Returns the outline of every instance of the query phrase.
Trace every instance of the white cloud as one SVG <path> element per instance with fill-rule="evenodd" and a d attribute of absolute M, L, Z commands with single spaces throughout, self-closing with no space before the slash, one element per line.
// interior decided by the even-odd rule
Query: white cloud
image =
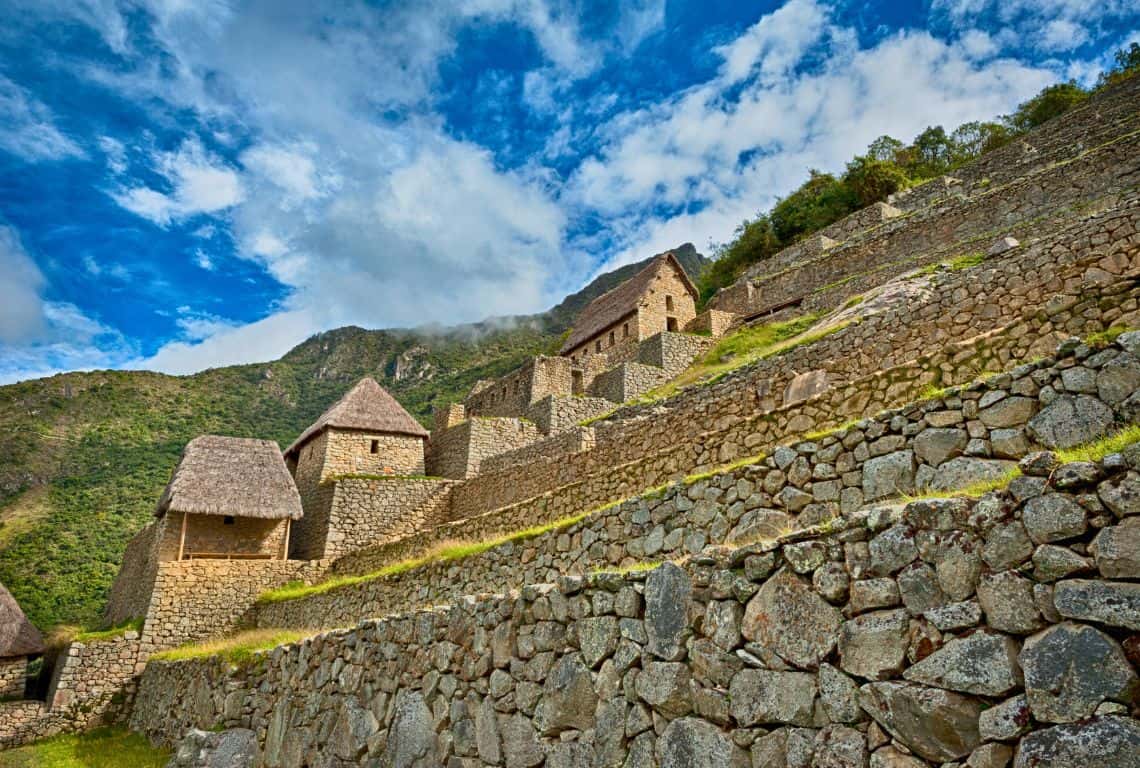
<path fill-rule="evenodd" d="M 201 249 L 196 249 L 194 256 L 195 264 L 205 271 L 213 271 L 216 267 L 215 263 L 208 253 Z"/>
<path fill-rule="evenodd" d="M 599 130 L 607 141 L 597 157 L 582 164 L 569 182 L 563 200 L 609 215 L 620 250 L 607 266 L 630 261 L 689 240 L 701 246 L 711 238 L 726 238 L 740 221 L 764 209 L 803 181 L 809 167 L 841 172 L 843 163 L 884 132 L 907 140 L 929 125 L 953 126 L 969 120 L 989 118 L 1003 112 L 1057 78 L 1054 73 L 1003 58 L 976 63 L 980 41 L 950 45 L 920 31 L 905 31 L 879 41 L 873 48 L 859 49 L 850 30 L 838 29 L 830 19 L 814 20 L 815 3 L 791 3 L 748 30 L 742 38 L 717 49 L 726 61 L 719 77 L 653 105 L 618 115 Z M 771 66 L 786 74 L 773 80 L 766 77 L 764 59 L 771 46 L 761 30 L 784 30 L 793 17 L 801 20 L 790 26 L 813 30 L 814 38 L 800 37 L 780 50 Z M 809 50 L 814 58 L 822 48 L 827 54 L 806 73 L 797 74 L 799 62 Z M 647 212 L 656 207 L 683 208 L 688 212 L 664 218 Z"/>
<path fill-rule="evenodd" d="M 120 333 L 83 313 L 75 304 L 45 300 L 43 294 L 47 287 L 45 278 L 24 248 L 16 231 L 9 227 L 0 226 L 0 273 L 5 276 L 0 282 L 0 384 L 49 375 L 62 371 L 119 365 L 135 353 L 133 348 Z"/>
<path fill-rule="evenodd" d="M 313 318 L 303 311 L 286 311 L 246 325 L 220 328 L 202 339 L 173 341 L 166 344 L 152 356 L 131 360 L 128 366 L 162 371 L 176 375 L 193 373 L 208 368 L 244 363 L 272 360 L 278 358 L 314 331 L 317 326 Z"/>
<path fill-rule="evenodd" d="M 6 151 L 32 163 L 83 157 L 85 153 L 81 147 L 57 128 L 53 114 L 47 106 L 34 98 L 17 84 L 0 74 L 0 150 Z"/>
<path fill-rule="evenodd" d="M 813 0 L 792 0 L 773 12 L 766 15 L 733 41 L 714 50 L 723 60 L 721 74 L 726 83 L 736 83 L 750 77 L 757 68 L 762 79 L 770 82 L 785 75 L 803 58 L 808 46 L 819 43 L 827 21 L 827 14 L 823 6 Z"/>
<path fill-rule="evenodd" d="M 1113 20 L 1121 19 L 1135 11 L 1135 4 L 1130 0 L 932 0 L 931 9 L 933 16 L 946 19 L 952 27 L 961 30 L 976 27 L 985 17 L 992 17 L 1000 23 L 1004 33 L 994 38 L 1006 47 L 1018 46 L 1035 48 L 1041 51 L 1058 53 L 1075 50 L 1106 31 Z"/>
<path fill-rule="evenodd" d="M 198 138 L 194 137 L 184 141 L 176 152 L 155 152 L 153 158 L 154 170 L 163 176 L 172 188 L 167 193 L 144 186 L 128 187 L 112 191 L 111 195 L 122 207 L 160 226 L 198 214 L 219 212 L 238 204 L 245 196 L 238 172 L 207 151 Z"/>
<path fill-rule="evenodd" d="M 0 282 L 0 345 L 32 341 L 40 337 L 45 329 L 41 293 L 46 282 L 39 269 L 23 247 L 16 232 L 10 227 L 0 226 L 0 273 L 5 277 Z"/>
<path fill-rule="evenodd" d="M 104 154 L 107 166 L 112 173 L 116 175 L 124 173 L 127 169 L 126 148 L 122 142 L 113 137 L 104 135 L 98 138 L 98 144 L 100 149 Z"/>

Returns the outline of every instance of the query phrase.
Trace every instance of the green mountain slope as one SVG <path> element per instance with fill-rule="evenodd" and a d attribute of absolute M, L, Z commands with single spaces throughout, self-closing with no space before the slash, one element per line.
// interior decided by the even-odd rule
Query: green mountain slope
<path fill-rule="evenodd" d="M 214 369 L 182 378 L 141 371 L 73 373 L 0 387 L 0 581 L 12 591 L 32 621 L 43 629 L 60 623 L 96 625 L 126 541 L 146 523 L 183 445 L 196 434 L 211 433 L 269 438 L 285 446 L 361 376 L 372 375 L 427 426 L 433 406 L 461 399 L 476 380 L 504 374 L 535 354 L 553 352 L 582 306 L 632 275 L 644 262 L 607 273 L 544 314 L 491 320 L 473 325 L 425 330 L 366 330 L 350 326 L 313 336 L 274 362 Z M 695 276 L 706 262 L 690 244 L 675 251 L 688 272 Z"/>

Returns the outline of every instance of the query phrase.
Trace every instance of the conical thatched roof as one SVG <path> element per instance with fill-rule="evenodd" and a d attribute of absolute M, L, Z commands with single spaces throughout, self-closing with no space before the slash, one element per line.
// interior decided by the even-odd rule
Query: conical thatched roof
<path fill-rule="evenodd" d="M 44 642 L 41 633 L 26 617 L 14 598 L 2 584 L 0 584 L 0 658 L 9 658 L 40 654 L 44 649 Z"/>
<path fill-rule="evenodd" d="M 309 439 L 328 427 L 366 431 L 378 433 L 401 434 L 427 438 L 429 433 L 382 387 L 373 379 L 369 377 L 361 380 L 343 397 L 320 416 L 316 422 L 303 432 L 285 452 L 287 456 L 296 451 Z"/>
<path fill-rule="evenodd" d="M 664 268 L 673 268 L 694 298 L 698 298 L 698 291 L 672 252 L 667 252 L 657 256 L 642 270 L 628 280 L 595 299 L 584 308 L 576 319 L 572 331 L 560 350 L 560 354 L 564 355 L 619 321 L 637 308 L 640 299 L 649 289 L 660 270 Z"/>
<path fill-rule="evenodd" d="M 300 496 L 277 445 L 273 441 L 207 435 L 198 437 L 188 443 L 158 504 L 155 515 L 161 516 L 170 511 L 195 514 L 222 515 L 267 519 L 302 518 L 302 509 Z"/>

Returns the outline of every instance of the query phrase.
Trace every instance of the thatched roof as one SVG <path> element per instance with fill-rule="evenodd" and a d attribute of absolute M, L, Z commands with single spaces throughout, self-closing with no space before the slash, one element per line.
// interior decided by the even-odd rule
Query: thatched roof
<path fill-rule="evenodd" d="M 667 252 L 657 256 L 643 269 L 628 280 L 595 299 L 583 309 L 576 320 L 572 331 L 559 352 L 564 355 L 604 331 L 635 311 L 641 298 L 650 288 L 654 279 L 663 268 L 673 268 L 695 300 L 699 296 L 698 291 L 672 252 Z"/>
<path fill-rule="evenodd" d="M 335 428 L 392 434 L 404 434 L 427 439 L 429 433 L 382 387 L 373 379 L 369 377 L 361 380 L 345 395 L 318 418 L 316 422 L 304 431 L 285 452 L 287 456 L 297 451 L 307 441 L 327 428 Z"/>
<path fill-rule="evenodd" d="M 9 658 L 40 654 L 44 649 L 44 642 L 41 633 L 26 617 L 14 598 L 2 584 L 0 584 L 0 658 Z"/>
<path fill-rule="evenodd" d="M 302 509 L 300 496 L 276 443 L 265 440 L 208 435 L 195 438 L 188 443 L 158 504 L 155 514 L 160 517 L 168 511 L 195 514 L 220 515 L 266 519 L 302 518 Z"/>

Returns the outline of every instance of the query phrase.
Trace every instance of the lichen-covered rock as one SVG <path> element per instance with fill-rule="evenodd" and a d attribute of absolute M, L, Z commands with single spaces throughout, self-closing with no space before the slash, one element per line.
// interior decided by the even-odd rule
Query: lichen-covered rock
<path fill-rule="evenodd" d="M 689 631 L 687 612 L 692 592 L 691 580 L 685 572 L 672 562 L 667 562 L 651 572 L 645 583 L 645 626 L 648 638 L 647 650 L 652 654 L 668 661 L 678 660 L 684 654 L 684 641 Z"/>
<path fill-rule="evenodd" d="M 968 443 L 969 436 L 965 429 L 945 428 L 927 428 L 917 435 L 914 440 L 914 448 L 915 456 L 921 461 L 932 466 L 938 466 L 947 460 L 960 455 Z"/>
<path fill-rule="evenodd" d="M 915 487 L 914 481 L 916 465 L 913 451 L 903 450 L 868 459 L 863 465 L 862 486 L 864 497 L 868 502 L 903 493 L 912 493 Z"/>
<path fill-rule="evenodd" d="M 1021 684 L 1021 671 L 1017 658 L 1019 646 L 1013 638 L 993 632 L 979 631 L 962 638 L 953 639 L 918 663 L 906 670 L 904 677 L 908 680 L 960 692 L 991 696 L 1003 696 Z"/>
<path fill-rule="evenodd" d="M 1037 410 L 1037 401 L 1032 398 L 1016 396 L 1004 398 L 992 405 L 982 408 L 979 413 L 979 418 L 985 426 L 991 429 L 1008 428 L 1019 426 L 1027 422 Z"/>
<path fill-rule="evenodd" d="M 1006 741 L 1014 739 L 1030 730 L 1031 724 L 1031 715 L 1027 699 L 1024 694 L 1019 694 L 989 708 L 981 712 L 979 719 L 979 733 L 984 741 Z"/>
<path fill-rule="evenodd" d="M 868 683 L 860 688 L 860 705 L 880 726 L 914 752 L 926 759 L 939 763 L 946 762 L 969 755 L 979 745 L 978 716 L 982 709 L 981 701 L 960 694 L 914 684 L 891 682 Z"/>
<path fill-rule="evenodd" d="M 1114 579 L 1140 579 L 1140 517 L 1125 518 L 1120 524 L 1102 529 L 1093 540 L 1090 549 L 1094 556 L 1097 567 L 1103 577 Z"/>
<path fill-rule="evenodd" d="M 1035 604 L 1033 592 L 1033 582 L 1021 576 L 1015 571 L 1005 571 L 1000 573 L 986 575 L 980 581 L 977 590 L 978 599 L 986 616 L 987 624 L 995 629 L 1016 634 L 1029 634 L 1044 626 L 1044 621 Z"/>
<path fill-rule="evenodd" d="M 1046 544 L 1040 546 L 1034 551 L 1032 560 L 1034 565 L 1033 577 L 1040 582 L 1051 582 L 1092 569 L 1092 562 L 1066 547 Z"/>
<path fill-rule="evenodd" d="M 582 730 L 593 726 L 597 697 L 590 672 L 577 655 L 565 655 L 557 662 L 546 676 L 542 697 L 534 716 L 535 724 L 543 735 L 554 735 L 568 729 Z"/>
<path fill-rule="evenodd" d="M 813 708 L 817 690 L 816 677 L 809 673 L 746 669 L 739 672 L 733 677 L 729 692 L 732 716 L 740 726 L 775 723 L 808 726 L 813 723 Z"/>
<path fill-rule="evenodd" d="M 649 662 L 636 677 L 636 689 L 638 696 L 652 708 L 669 718 L 676 718 L 690 713 L 693 708 L 693 698 L 689 668 L 686 664 L 675 662 Z"/>
<path fill-rule="evenodd" d="M 748 753 L 734 744 L 728 736 L 713 725 L 699 718 L 684 717 L 671 721 L 657 741 L 656 748 L 657 760 L 660 768 L 748 768 L 749 762 Z"/>
<path fill-rule="evenodd" d="M 247 729 L 232 729 L 216 733 L 192 729 L 186 735 L 177 745 L 166 768 L 246 768 L 255 764 L 258 756 L 258 745 L 256 733 Z"/>
<path fill-rule="evenodd" d="M 838 725 L 832 725 L 822 729 L 817 736 L 813 754 L 813 768 L 865 768 L 867 761 L 867 750 L 865 737 L 859 731 L 852 728 Z"/>
<path fill-rule="evenodd" d="M 1070 766 L 1081 768 L 1122 768 L 1140 765 L 1140 723 L 1133 719 L 1120 717 L 1100 717 L 1081 723 L 1065 724 L 1035 732 L 1021 739 L 1012 768 L 1038 768 Z"/>
<path fill-rule="evenodd" d="M 386 758 L 391 768 L 430 768 L 436 764 L 433 750 L 435 743 L 435 735 L 432 715 L 421 693 L 417 691 L 403 691 L 396 697 L 393 720 L 388 732 Z"/>
<path fill-rule="evenodd" d="M 1033 498 L 1026 502 L 1023 514 L 1023 522 L 1030 537 L 1037 544 L 1047 543 L 1082 535 L 1087 528 L 1087 512 L 1067 495 L 1052 493 Z"/>
<path fill-rule="evenodd" d="M 904 664 L 908 643 L 908 618 L 905 610 L 889 610 L 865 614 L 844 622 L 841 628 L 838 645 L 840 657 L 840 667 L 847 673 L 871 680 L 883 679 L 899 672 Z"/>
<path fill-rule="evenodd" d="M 842 615 L 813 591 L 810 584 L 785 569 L 769 579 L 748 603 L 742 625 L 743 636 L 748 640 L 764 645 L 792 665 L 806 669 L 815 669 L 834 647 Z"/>
<path fill-rule="evenodd" d="M 1047 722 L 1072 722 L 1092 715 L 1103 701 L 1110 700 L 1131 704 L 1140 688 L 1140 682 L 1120 647 L 1112 638 L 1090 626 L 1067 623 L 1051 627 L 1027 640 L 1019 659 L 1024 670 L 1026 694 L 1031 711 L 1036 719 Z"/>
<path fill-rule="evenodd" d="M 1015 462 L 966 456 L 960 456 L 946 462 L 937 469 L 928 487 L 933 490 L 946 491 L 962 489 L 978 483 L 995 481 L 1001 479 L 1016 466 Z"/>
<path fill-rule="evenodd" d="M 852 679 L 833 666 L 825 663 L 820 666 L 818 677 L 820 703 L 831 722 L 839 723 L 852 723 L 865 719 L 858 703 L 858 687 Z"/>
<path fill-rule="evenodd" d="M 914 530 L 902 524 L 892 526 L 872 539 L 868 544 L 872 570 L 875 575 L 884 576 L 894 574 L 918 558 L 918 551 L 914 539 Z"/>
<path fill-rule="evenodd" d="M 1097 490 L 1100 500 L 1118 517 L 1140 514 L 1140 474 L 1129 472 L 1124 477 L 1111 478 L 1100 483 Z"/>
<path fill-rule="evenodd" d="M 1057 398 L 1029 421 L 1027 426 L 1030 433 L 1038 442 L 1050 448 L 1057 449 L 1069 448 L 1104 437 L 1111 430 L 1114 420 L 1113 410 L 1096 398 L 1081 394 L 1076 396 L 1066 395 Z"/>
<path fill-rule="evenodd" d="M 1071 579 L 1056 583 L 1053 595 L 1053 602 L 1057 611 L 1066 618 L 1095 622 L 1140 631 L 1140 583 L 1108 582 L 1092 580 Z"/>

